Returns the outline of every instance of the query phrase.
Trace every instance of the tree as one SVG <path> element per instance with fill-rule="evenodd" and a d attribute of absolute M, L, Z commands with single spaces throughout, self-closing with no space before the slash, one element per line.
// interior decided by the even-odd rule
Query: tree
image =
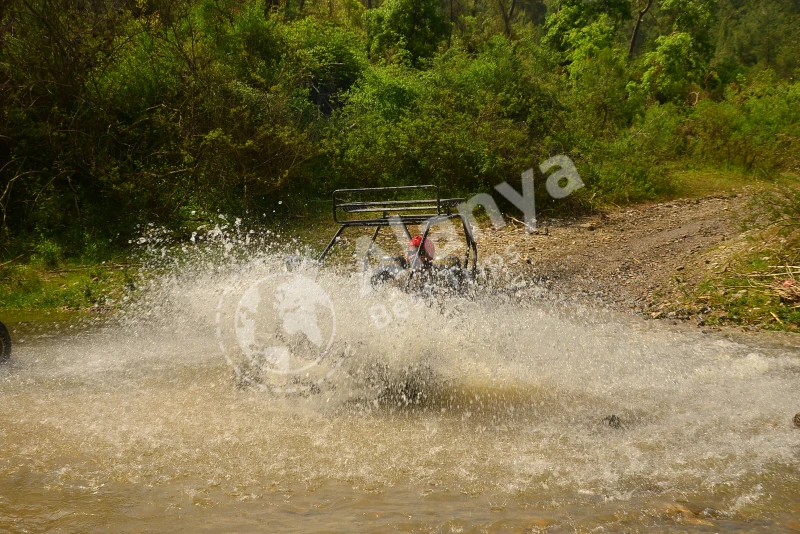
<path fill-rule="evenodd" d="M 637 37 L 642 21 L 647 13 L 650 9 L 653 3 L 653 0 L 646 0 L 646 3 L 643 8 L 639 9 L 632 36 L 630 41 L 628 53 L 629 57 L 633 55 L 635 45 Z"/>
<path fill-rule="evenodd" d="M 450 26 L 440 10 L 438 0 L 388 0 L 381 7 L 365 12 L 370 50 L 373 54 L 398 52 L 402 55 L 407 55 L 412 64 L 418 65 L 420 59 L 432 57 L 440 42 L 448 36 Z"/>
<path fill-rule="evenodd" d="M 597 0 L 593 1 L 577 0 L 565 0 L 558 5 L 558 10 L 548 16 L 545 23 L 546 33 L 542 42 L 563 53 L 573 47 L 570 38 L 578 31 L 601 18 L 616 31 L 623 22 L 631 18 L 631 0 Z"/>
<path fill-rule="evenodd" d="M 673 32 L 687 33 L 692 39 L 692 51 L 706 62 L 710 61 L 714 53 L 714 48 L 711 33 L 715 18 L 716 0 L 661 0 L 661 11 L 671 17 L 673 21 Z"/>
<path fill-rule="evenodd" d="M 784 77 L 792 76 L 800 70 L 800 33 L 800 2 L 793 0 L 720 0 L 719 10 L 720 20 L 715 29 L 716 61 L 747 68 L 771 68 Z M 733 79 L 737 72 L 733 72 L 728 78 Z"/>
<path fill-rule="evenodd" d="M 710 28 L 714 20 L 715 0 L 662 0 L 660 11 L 672 19 L 672 33 L 658 37 L 655 41 L 655 50 L 646 54 L 642 62 L 644 70 L 640 80 L 629 84 L 630 92 L 654 98 L 661 102 L 672 100 L 679 101 L 685 98 L 691 87 L 704 84 L 709 73 L 709 65 L 714 53 L 714 47 L 711 39 Z"/>

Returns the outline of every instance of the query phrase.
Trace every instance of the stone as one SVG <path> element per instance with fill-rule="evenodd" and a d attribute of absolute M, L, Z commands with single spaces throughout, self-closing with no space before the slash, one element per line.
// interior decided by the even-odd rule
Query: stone
<path fill-rule="evenodd" d="M 674 503 L 676 504 L 667 504 L 662 507 L 662 512 L 668 517 L 672 518 L 672 519 L 684 524 L 694 525 L 713 526 L 711 522 L 697 517 L 697 515 L 685 506 L 680 504 Z"/>
<path fill-rule="evenodd" d="M 535 529 L 544 529 L 558 522 L 553 519 L 547 518 L 533 518 L 529 520 L 530 526 Z"/>
<path fill-rule="evenodd" d="M 800 412 L 796 414 L 795 415 L 793 419 L 794 425 L 799 428 L 800 428 Z"/>

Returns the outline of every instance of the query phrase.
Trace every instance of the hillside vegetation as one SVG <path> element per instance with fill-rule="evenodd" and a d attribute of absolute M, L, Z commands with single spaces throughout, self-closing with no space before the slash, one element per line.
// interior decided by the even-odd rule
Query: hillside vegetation
<path fill-rule="evenodd" d="M 507 180 L 518 189 L 520 172 L 562 153 L 573 159 L 587 187 L 556 203 L 543 190 L 536 200 L 540 213 L 587 213 L 605 207 L 678 196 L 753 182 L 784 184 L 754 207 L 754 218 L 778 233 L 782 243 L 770 265 L 797 265 L 798 194 L 795 181 L 800 165 L 800 0 L 149 0 L 9 0 L 0 4 L 0 175 L 0 307 L 81 307 L 102 304 L 103 283 L 128 284 L 128 274 L 105 276 L 101 261 L 124 266 L 128 244 L 149 223 L 182 237 L 220 215 L 247 218 L 251 224 L 320 213 L 332 188 L 429 183 L 441 185 L 448 195 L 472 195 Z"/>

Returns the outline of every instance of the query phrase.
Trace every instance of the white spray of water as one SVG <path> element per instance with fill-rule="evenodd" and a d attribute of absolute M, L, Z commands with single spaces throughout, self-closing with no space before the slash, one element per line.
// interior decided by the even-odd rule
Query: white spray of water
<path fill-rule="evenodd" d="M 512 292 L 471 292 L 468 297 L 427 298 L 388 287 L 365 291 L 361 276 L 340 274 L 293 260 L 287 269 L 286 255 L 261 244 L 262 253 L 252 253 L 253 237 L 243 230 L 226 236 L 217 245 L 151 254 L 162 263 L 146 265 L 149 281 L 113 324 L 21 348 L 14 371 L 0 377 L 0 392 L 6 405 L 3 456 L 35 454 L 52 483 L 121 480 L 165 485 L 187 477 L 236 485 L 350 480 L 366 486 L 443 485 L 466 492 L 489 492 L 510 496 L 541 490 L 566 499 L 598 495 L 622 501 L 646 494 L 714 494 L 734 513 L 760 499 L 765 476 L 797 476 L 798 433 L 788 424 L 800 398 L 800 358 L 793 348 L 737 342 L 612 314 L 542 301 L 535 285 Z M 306 280 L 325 295 L 303 313 L 320 313 L 313 330 L 297 315 L 280 336 L 280 310 L 271 306 L 269 280 Z M 270 338 L 304 362 L 268 356 Z M 603 418 L 616 414 L 621 428 L 611 428 Z"/>

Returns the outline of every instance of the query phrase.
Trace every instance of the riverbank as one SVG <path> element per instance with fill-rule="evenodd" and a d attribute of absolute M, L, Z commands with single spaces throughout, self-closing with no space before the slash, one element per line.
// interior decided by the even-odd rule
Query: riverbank
<path fill-rule="evenodd" d="M 0 314 L 7 320 L 12 317 L 22 320 L 32 317 L 68 317 L 77 313 L 95 313 L 109 311 L 118 305 L 127 288 L 132 287 L 137 267 L 127 256 L 113 261 L 90 262 L 68 261 L 49 266 L 38 262 L 21 263 L 10 263 L 0 268 Z"/>
<path fill-rule="evenodd" d="M 741 224 L 757 210 L 754 198 L 764 190 L 764 183 L 744 184 L 740 177 L 686 175 L 677 199 L 623 207 L 611 207 L 584 217 L 542 220 L 536 232 L 528 233 L 520 222 L 508 216 L 508 225 L 498 230 L 484 223 L 479 240 L 480 263 L 496 274 L 532 281 L 544 290 L 542 296 L 643 315 L 647 319 L 690 322 L 701 328 L 740 327 L 751 331 L 759 329 L 797 331 L 800 327 L 800 291 L 795 298 L 781 287 L 781 282 L 792 285 L 795 276 L 800 277 L 798 246 L 792 237 L 758 225 L 747 229 Z M 105 313 L 117 307 L 128 290 L 135 288 L 139 265 L 129 256 L 122 256 L 94 263 L 67 262 L 52 266 L 34 262 L 12 262 L 0 267 L 0 313 L 4 318 L 30 316 L 45 318 L 54 314 Z M 322 250 L 333 231 L 333 223 L 323 214 L 319 218 L 298 220 L 284 226 L 282 240 L 305 244 L 310 251 Z M 351 264 L 356 234 L 352 232 L 342 239 L 351 246 L 335 247 L 332 263 Z M 388 235 L 385 248 L 396 245 Z"/>

